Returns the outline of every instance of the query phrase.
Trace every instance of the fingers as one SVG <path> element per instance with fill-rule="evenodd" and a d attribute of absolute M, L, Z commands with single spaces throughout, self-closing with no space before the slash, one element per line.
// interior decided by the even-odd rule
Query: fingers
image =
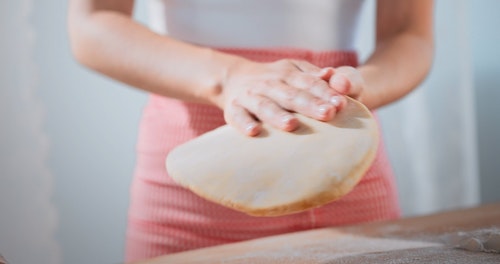
<path fill-rule="evenodd" d="M 291 113 L 285 110 L 281 107 L 274 101 L 266 97 L 260 96 L 253 96 L 246 100 L 244 106 L 257 117 L 261 121 L 282 130 L 289 131 L 293 131 L 298 127 L 299 123 L 297 118 Z"/>
<path fill-rule="evenodd" d="M 300 70 L 306 74 L 296 75 L 290 82 L 290 84 L 296 87 L 309 90 L 313 94 L 318 97 L 336 106 L 336 111 L 340 111 L 346 103 L 346 99 L 342 96 L 343 94 L 337 91 L 330 89 L 332 88 L 329 84 L 329 82 L 334 75 L 335 77 L 336 69 L 332 68 L 333 67 L 320 68 L 306 61 L 292 60 L 291 62 Z M 318 77 L 325 82 L 318 81 Z"/>
<path fill-rule="evenodd" d="M 253 136 L 258 135 L 261 131 L 261 124 L 252 116 L 254 115 L 261 121 L 284 131 L 293 131 L 298 127 L 299 123 L 297 118 L 291 113 L 283 109 L 273 101 L 263 96 L 251 96 L 242 101 L 234 100 L 232 104 L 224 110 L 226 122 L 227 122 L 235 127 L 243 133 L 249 136 Z"/>
<path fill-rule="evenodd" d="M 269 82 L 265 85 L 252 89 L 253 93 L 258 95 L 265 99 L 273 102 L 276 107 L 300 113 L 302 114 L 318 120 L 327 121 L 332 119 L 336 111 L 335 106 L 330 103 L 315 96 L 310 92 L 308 90 L 296 88 L 281 81 L 276 81 L 272 82 Z M 275 111 L 270 114 L 281 113 L 276 111 Z M 255 109 L 256 111 L 260 111 L 260 109 Z M 259 120 L 261 118 L 258 113 Z M 328 87 L 328 86 L 325 82 L 325 86 Z M 330 88 L 325 88 L 331 90 Z"/>
<path fill-rule="evenodd" d="M 332 88 L 341 94 L 349 96 L 358 99 L 359 95 L 360 96 L 364 86 L 364 81 L 359 71 L 352 67 L 348 66 L 343 66 L 336 69 L 334 74 L 331 78 L 329 83 Z"/>
<path fill-rule="evenodd" d="M 321 68 L 306 61 L 292 60 L 291 61 L 296 67 L 296 68 L 305 73 L 307 73 L 322 79 L 325 81 L 328 81 L 334 73 L 334 68 L 331 67 Z"/>
<path fill-rule="evenodd" d="M 316 97 L 309 92 L 305 90 L 292 87 L 282 82 L 277 81 L 271 82 L 268 81 L 263 84 L 249 90 L 247 95 L 234 100 L 225 110 L 225 117 L 227 122 L 235 127 L 243 133 L 250 136 L 254 136 L 260 133 L 261 127 L 253 115 L 260 121 L 282 130 L 287 131 L 292 131 L 298 128 L 299 124 L 298 120 L 290 111 L 298 112 L 305 115 L 318 120 L 327 121 L 332 119 L 336 111 L 335 106 Z"/>
<path fill-rule="evenodd" d="M 293 87 L 298 88 L 322 100 L 331 104 L 336 107 L 336 111 L 340 110 L 340 106 L 344 103 L 345 99 L 341 94 L 330 87 L 330 85 L 325 81 L 309 74 L 299 73 L 301 74 L 295 74 L 294 76 L 287 79 L 287 84 Z"/>
<path fill-rule="evenodd" d="M 350 66 L 342 66 L 335 69 L 330 67 L 324 68 L 320 68 L 305 61 L 292 60 L 291 62 L 300 70 L 308 74 L 309 78 L 313 77 L 317 77 L 329 82 L 330 87 L 335 90 L 334 94 L 341 93 L 339 94 L 346 95 L 357 99 L 358 100 L 365 85 L 362 77 L 358 70 Z M 337 110 L 340 110 L 346 102 L 344 97 L 338 97 L 339 101 L 333 104 L 338 104 Z M 312 92 L 318 97 L 324 96 L 324 88 Z M 300 83 L 293 83 L 298 87 L 303 88 Z M 310 81 L 304 83 L 312 83 Z"/>
<path fill-rule="evenodd" d="M 249 136 L 254 136 L 258 135 L 261 131 L 261 124 L 253 118 L 251 114 L 243 107 L 234 100 L 229 106 L 225 108 L 224 115 L 225 119 L 227 123 L 233 126 L 237 129 L 242 133 Z"/>
<path fill-rule="evenodd" d="M 285 131 L 293 131 L 300 125 L 297 117 L 291 112 L 296 112 L 315 119 L 323 121 L 330 121 L 346 102 L 343 93 L 353 92 L 353 83 L 347 76 L 352 73 L 347 68 L 338 73 L 336 68 L 320 68 L 307 62 L 288 60 L 282 60 L 273 63 L 261 64 L 256 63 L 246 64 L 232 71 L 228 76 L 223 90 L 226 103 L 224 107 L 224 112 L 227 123 L 232 125 L 246 135 L 253 136 L 259 134 L 262 128 L 260 123 L 265 123 Z"/>
<path fill-rule="evenodd" d="M 330 67 L 326 67 L 328 68 L 323 68 L 317 75 L 317 76 L 325 81 L 329 81 L 329 80 L 334 73 L 334 69 Z"/>

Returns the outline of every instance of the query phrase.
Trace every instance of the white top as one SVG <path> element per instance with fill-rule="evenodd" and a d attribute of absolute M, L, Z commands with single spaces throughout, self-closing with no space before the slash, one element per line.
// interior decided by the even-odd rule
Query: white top
<path fill-rule="evenodd" d="M 149 5 L 150 17 L 150 27 L 155 31 L 161 34 L 167 34 L 172 37 L 186 42 L 215 47 L 232 47 L 251 48 L 290 47 L 323 50 L 353 50 L 357 29 L 359 17 L 364 0 L 151 0 Z"/>

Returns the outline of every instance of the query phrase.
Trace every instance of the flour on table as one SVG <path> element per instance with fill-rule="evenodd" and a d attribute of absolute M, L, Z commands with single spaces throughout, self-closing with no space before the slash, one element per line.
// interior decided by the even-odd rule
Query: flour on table
<path fill-rule="evenodd" d="M 496 253 L 500 253 L 500 228 L 490 228 L 488 229 L 484 229 L 476 230 L 468 232 L 459 232 L 447 234 L 443 237 L 444 242 L 448 245 L 453 247 L 471 251 L 480 252 Z"/>
<path fill-rule="evenodd" d="M 436 247 L 441 247 L 444 245 L 437 243 L 391 239 L 365 237 L 345 234 L 329 241 L 309 239 L 303 240 L 298 243 L 292 241 L 288 244 L 284 244 L 279 248 L 269 246 L 274 250 L 263 250 L 240 255 L 226 259 L 221 263 L 239 263 L 237 260 L 249 261 L 249 263 L 277 263 L 276 260 L 280 263 L 323 263 L 333 260 L 339 260 L 346 257 L 370 253 L 409 249 Z"/>

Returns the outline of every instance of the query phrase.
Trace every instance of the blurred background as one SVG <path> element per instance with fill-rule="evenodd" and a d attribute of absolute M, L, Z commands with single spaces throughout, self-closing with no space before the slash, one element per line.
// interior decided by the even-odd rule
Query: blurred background
<path fill-rule="evenodd" d="M 0 5 L 0 254 L 14 264 L 43 263 L 119 263 L 123 258 L 129 187 L 134 169 L 137 128 L 142 108 L 147 98 L 146 94 L 89 71 L 76 63 L 70 53 L 66 27 L 67 1 L 2 0 Z M 405 217 L 486 203 L 500 201 L 500 118 L 497 114 L 500 110 L 500 54 L 499 49 L 500 1 L 476 0 L 436 0 L 436 58 L 431 74 L 419 89 L 404 99 L 379 111 L 389 152 L 397 177 L 401 202 Z M 358 45 L 362 60 L 366 58 L 372 49 L 374 0 L 368 0 L 365 6 Z M 147 0 L 137 1 L 135 17 L 142 23 L 147 23 Z"/>

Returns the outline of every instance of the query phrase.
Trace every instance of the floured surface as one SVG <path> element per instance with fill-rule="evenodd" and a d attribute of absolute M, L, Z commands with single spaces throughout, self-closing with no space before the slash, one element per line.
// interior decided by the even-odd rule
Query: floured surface
<path fill-rule="evenodd" d="M 423 247 L 421 248 L 417 248 L 394 250 L 379 252 L 367 253 L 339 258 L 333 261 L 321 262 L 323 264 L 384 264 L 412 264 L 416 263 L 435 264 L 500 264 L 500 259 L 498 255 L 478 252 L 472 252 L 446 247 Z"/>
<path fill-rule="evenodd" d="M 336 261 L 347 259 L 354 256 L 362 256 L 370 253 L 400 251 L 418 248 L 441 247 L 441 244 L 426 242 L 391 239 L 362 237 L 349 235 L 343 235 L 334 240 L 326 242 L 324 241 L 320 242 L 312 240 L 308 241 L 304 241 L 305 245 L 284 244 L 276 251 L 260 251 L 248 253 L 221 260 L 221 263 L 227 262 L 228 263 L 338 263 Z M 360 262 L 351 262 L 355 264 Z"/>
<path fill-rule="evenodd" d="M 314 230 L 305 232 L 291 234 L 268 238 L 259 239 L 228 245 L 197 250 L 185 253 L 180 253 L 164 258 L 149 262 L 150 264 L 169 263 L 228 263 L 232 264 L 247 263 L 290 263 L 294 264 L 305 263 L 337 263 L 335 261 L 354 256 L 359 256 L 371 253 L 397 251 L 409 249 L 437 247 L 441 248 L 442 244 L 436 243 L 406 240 L 366 237 L 342 233 L 334 230 Z"/>
<path fill-rule="evenodd" d="M 371 164 L 375 156 L 378 140 L 378 126 L 368 109 L 358 102 L 350 99 L 346 107 L 330 122 L 320 122 L 297 114 L 302 126 L 291 134 L 265 125 L 262 134 L 254 138 L 243 135 L 230 126 L 224 126 L 205 134 L 174 149 L 167 158 L 166 165 L 169 174 L 175 181 L 207 199 L 252 215 L 265 216 L 272 216 L 288 214 L 319 206 L 337 199 L 351 191 Z"/>
<path fill-rule="evenodd" d="M 412 263 L 463 264 L 477 263 L 486 264 L 500 263 L 500 255 L 495 253 L 473 252 L 457 248 L 453 245 L 435 242 L 390 238 L 365 237 L 357 235 L 347 234 L 332 230 L 323 229 L 322 231 L 311 231 L 253 240 L 234 244 L 190 251 L 148 261 L 147 264 L 186 263 L 198 264 L 205 263 L 215 263 L 238 264 L 250 263 L 265 264 L 287 263 L 294 264 L 333 264 L 337 263 L 348 264 L 408 264 Z M 431 240 L 440 240 L 438 236 Z M 477 230 L 473 232 L 477 236 Z"/>
<path fill-rule="evenodd" d="M 441 264 L 500 263 L 500 254 L 481 251 L 472 251 L 463 249 L 452 241 L 459 241 L 463 238 L 474 238 L 482 242 L 485 250 L 495 246 L 500 228 L 500 203 L 473 208 L 444 212 L 436 214 L 388 221 L 376 222 L 336 228 L 326 228 L 281 235 L 195 250 L 165 256 L 133 264 L 200 263 L 225 263 L 229 264 L 244 263 L 290 263 L 294 264 L 305 263 L 313 263 L 332 264 L 336 263 L 375 264 L 437 263 Z M 458 236 L 459 240 L 449 240 L 450 236 Z"/>

